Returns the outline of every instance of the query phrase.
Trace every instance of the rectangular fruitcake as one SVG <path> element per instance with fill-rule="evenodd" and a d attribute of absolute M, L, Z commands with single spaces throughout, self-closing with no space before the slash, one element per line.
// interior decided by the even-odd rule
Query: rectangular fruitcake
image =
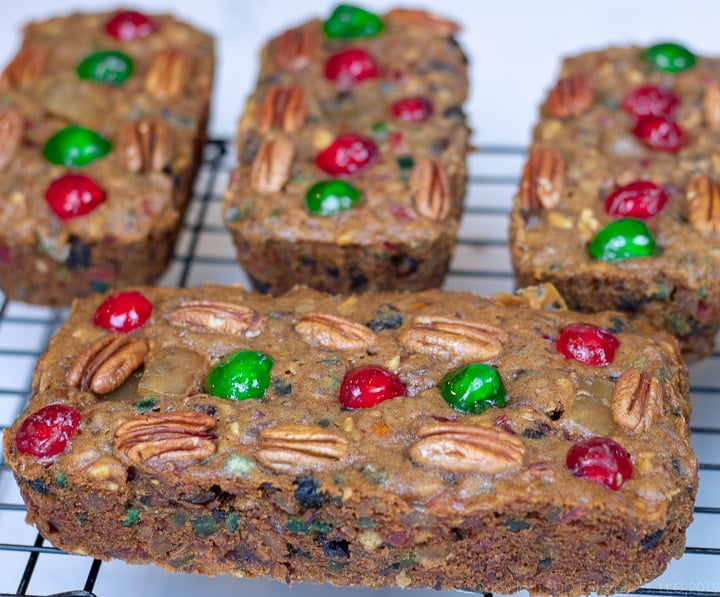
<path fill-rule="evenodd" d="M 570 595 L 631 591 L 662 572 L 670 560 L 682 554 L 697 485 L 697 462 L 688 443 L 688 374 L 673 337 L 618 313 L 580 314 L 567 311 L 551 286 L 488 299 L 469 293 L 434 290 L 343 296 L 298 287 L 278 299 L 232 287 L 207 285 L 181 289 L 151 287 L 79 300 L 35 367 L 30 405 L 4 434 L 4 455 L 27 505 L 27 517 L 51 543 L 68 551 L 210 575 L 269 576 L 284 582 L 311 581 L 345 585 L 420 587 L 508 593 L 523 589 L 539 594 Z"/>
<path fill-rule="evenodd" d="M 683 354 L 691 361 L 711 353 L 720 318 L 720 160 L 716 151 L 720 140 L 720 59 L 697 56 L 678 44 L 664 43 L 649 47 L 614 47 L 565 59 L 559 78 L 544 101 L 511 215 L 510 246 L 518 286 L 549 281 L 555 284 L 571 308 L 586 311 L 616 309 L 638 315 L 678 337 Z"/>
<path fill-rule="evenodd" d="M 147 15 L 132 10 L 108 13 L 76 14 L 27 24 L 20 49 L 0 77 L 0 287 L 9 299 L 52 305 L 69 304 L 73 298 L 108 289 L 155 282 L 168 265 L 200 160 L 205 138 L 214 65 L 213 38 L 168 15 Z"/>
<path fill-rule="evenodd" d="M 458 25 L 420 10 L 395 9 L 382 16 L 341 4 L 326 21 L 314 20 L 275 36 L 262 50 L 257 87 L 249 98 L 237 132 L 239 163 L 232 175 L 223 206 L 224 220 L 236 244 L 238 259 L 257 290 L 278 294 L 298 283 L 332 292 L 430 288 L 441 285 L 454 249 L 464 197 L 468 130 L 462 105 L 468 90 L 466 59 L 454 38 Z"/>

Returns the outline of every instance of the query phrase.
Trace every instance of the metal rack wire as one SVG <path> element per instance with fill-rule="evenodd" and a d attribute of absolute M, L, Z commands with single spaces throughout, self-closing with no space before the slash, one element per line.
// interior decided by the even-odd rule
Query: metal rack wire
<path fill-rule="evenodd" d="M 274 597 L 292 590 L 295 597 L 340 591 L 354 595 L 396 595 L 400 589 L 377 590 L 312 587 L 287 589 L 281 584 L 263 580 L 209 579 L 164 573 L 150 566 L 129 568 L 121 563 L 106 563 L 65 553 L 48 544 L 23 522 L 25 509 L 7 465 L 0 463 L 0 596 L 88 597 L 136 594 L 149 595 L 235 595 L 240 590 L 250 590 L 259 595 Z M 634 594 L 679 597 L 703 597 L 720 594 L 720 548 L 720 366 L 720 353 L 691 368 L 693 411 L 693 445 L 700 459 L 701 480 L 693 524 L 688 531 L 688 546 L 683 557 L 671 564 L 666 573 Z M 513 280 L 506 245 L 507 215 L 524 156 L 523 148 L 496 146 L 483 148 L 470 157 L 470 182 L 458 246 L 445 287 L 489 294 L 513 289 Z M 231 141 L 217 139 L 208 143 L 198 181 L 171 267 L 160 283 L 182 287 L 207 281 L 248 284 L 245 276 L 236 264 L 234 247 L 221 222 L 220 203 L 235 156 Z M 9 426 L 27 401 L 33 364 L 66 316 L 67 310 L 32 307 L 10 302 L 0 298 L 0 432 Z M 433 591 L 415 591 L 415 596 L 438 594 Z"/>

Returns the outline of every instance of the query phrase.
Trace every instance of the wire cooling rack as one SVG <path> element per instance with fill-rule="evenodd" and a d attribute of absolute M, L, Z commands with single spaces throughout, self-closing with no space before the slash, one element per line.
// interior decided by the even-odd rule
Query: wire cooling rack
<path fill-rule="evenodd" d="M 121 562 L 102 563 L 87 557 L 66 554 L 45 542 L 24 520 L 25 509 L 11 473 L 3 461 L 0 471 L 0 597 L 23 595 L 56 597 L 193 596 L 233 597 L 244 592 L 259 597 L 339 597 L 341 590 L 343 597 L 398 597 L 400 589 L 342 589 L 300 584 L 290 588 L 276 582 L 259 579 L 211 578 L 163 571 L 153 566 L 129 566 Z M 634 594 L 679 597 L 703 597 L 720 593 L 720 542 L 720 353 L 691 368 L 693 446 L 700 460 L 700 483 L 694 521 L 688 531 L 686 552 L 682 558 L 671 563 L 666 573 Z M 470 184 L 457 248 L 445 288 L 490 294 L 513 289 L 513 280 L 507 247 L 507 216 L 524 157 L 523 148 L 499 146 L 482 148 L 470 157 Z M 234 247 L 222 224 L 220 203 L 235 158 L 231 141 L 217 140 L 207 144 L 203 164 L 171 267 L 161 282 L 167 285 L 184 286 L 210 282 L 247 284 L 247 279 L 236 264 Z M 0 296 L 0 431 L 9 426 L 27 401 L 33 364 L 67 314 L 67 310 L 32 307 L 8 301 Z M 418 590 L 402 594 L 417 597 L 438 596 L 436 591 Z"/>

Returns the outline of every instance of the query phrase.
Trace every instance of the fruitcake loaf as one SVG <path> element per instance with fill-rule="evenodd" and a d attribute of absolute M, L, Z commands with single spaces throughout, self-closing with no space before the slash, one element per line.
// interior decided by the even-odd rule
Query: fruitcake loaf
<path fill-rule="evenodd" d="M 131 10 L 111 13 L 75 14 L 26 25 L 22 46 L 0 77 L 0 287 L 9 299 L 53 305 L 68 304 L 75 297 L 124 286 L 152 283 L 166 270 L 199 164 L 204 143 L 214 65 L 212 37 L 168 15 L 146 15 Z"/>
<path fill-rule="evenodd" d="M 646 318 L 652 324 L 677 336 L 683 353 L 691 362 L 711 352 L 720 320 L 720 163 L 716 149 L 720 140 L 720 60 L 696 56 L 681 45 L 666 43 L 648 47 L 616 47 L 568 58 L 543 105 L 511 215 L 510 248 L 519 286 L 547 281 L 554 283 L 571 308 L 587 311 L 617 309 Z"/>
<path fill-rule="evenodd" d="M 288 30 L 269 41 L 262 51 L 257 87 L 247 101 L 237 135 L 239 162 L 232 176 L 223 204 L 224 220 L 237 248 L 238 259 L 256 289 L 278 295 L 297 283 L 332 292 L 430 288 L 441 285 L 454 249 L 464 197 L 468 130 L 462 105 L 468 90 L 466 59 L 454 38 L 457 24 L 422 11 L 399 9 L 380 16 L 355 7 L 341 4 L 326 21 L 315 20 Z"/>
<path fill-rule="evenodd" d="M 566 595 L 632 590 L 662 572 L 670 559 L 682 553 L 697 485 L 697 463 L 688 442 L 688 377 L 674 338 L 619 313 L 581 314 L 566 311 L 551 286 L 488 299 L 473 294 L 435 290 L 345 296 L 298 288 L 278 298 L 210 284 L 188 289 L 140 288 L 80 300 L 37 364 L 28 408 L 4 434 L 4 454 L 27 505 L 27 517 L 51 543 L 68 551 L 210 575 L 267 576 L 283 581 L 324 581 L 338 585 L 421 587 Z"/>

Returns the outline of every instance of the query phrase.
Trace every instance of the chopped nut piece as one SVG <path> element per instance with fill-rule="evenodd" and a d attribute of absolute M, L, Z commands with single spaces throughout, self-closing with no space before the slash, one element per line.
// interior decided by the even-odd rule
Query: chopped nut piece
<path fill-rule="evenodd" d="M 347 452 L 348 446 L 348 440 L 338 432 L 313 425 L 287 424 L 263 429 L 260 433 L 260 442 L 255 457 L 263 465 L 278 472 L 295 473 L 310 469 L 318 470 L 331 468 L 339 462 Z"/>
<path fill-rule="evenodd" d="M 257 119 L 257 130 L 261 133 L 266 133 L 271 130 L 275 129 L 291 133 L 301 129 L 307 116 L 307 103 L 304 91 L 300 86 L 285 87 L 273 86 L 269 90 L 260 106 Z"/>
<path fill-rule="evenodd" d="M 192 72 L 193 58 L 190 51 L 180 48 L 167 48 L 159 51 L 154 57 L 146 74 L 145 81 L 145 88 L 147 92 L 161 100 L 167 100 L 181 94 L 184 90 Z"/>
<path fill-rule="evenodd" d="M 659 417 L 664 399 L 664 392 L 662 384 L 655 378 L 634 368 L 626 370 L 616 382 L 612 396 L 612 411 L 615 422 L 628 431 L 634 433 L 640 433 L 648 431 Z"/>
<path fill-rule="evenodd" d="M 0 83 L 5 87 L 20 89 L 25 88 L 36 80 L 44 70 L 47 57 L 47 49 L 33 46 L 23 46 L 19 51 L 12 62 L 6 67 L 0 79 Z"/>
<path fill-rule="evenodd" d="M 561 154 L 556 150 L 548 148 L 535 148 L 531 152 L 523 171 L 520 188 L 520 198 L 522 208 L 527 211 L 537 211 L 554 207 L 560 199 L 564 183 L 565 171 L 565 162 Z"/>
<path fill-rule="evenodd" d="M 20 144 L 22 137 L 24 127 L 24 123 L 22 117 L 14 111 L 0 111 L 0 172 L 4 169 L 11 160 Z"/>
<path fill-rule="evenodd" d="M 443 168 L 426 158 L 418 161 L 413 170 L 410 181 L 415 206 L 419 214 L 429 219 L 440 222 L 445 220 L 450 215 L 452 208 L 452 198 L 450 194 L 449 181 Z"/>
<path fill-rule="evenodd" d="M 720 234 L 720 187 L 717 182 L 707 175 L 698 174 L 691 177 L 686 186 L 686 205 L 688 221 L 699 232 L 703 234 Z"/>
<path fill-rule="evenodd" d="M 548 97 L 547 107 L 549 112 L 553 117 L 564 118 L 573 117 L 583 113 L 591 107 L 595 96 L 591 79 L 587 73 L 583 72 L 574 72 L 570 76 L 558 80 Z"/>
<path fill-rule="evenodd" d="M 319 33 L 314 27 L 307 25 L 285 31 L 269 43 L 268 50 L 273 57 L 278 68 L 296 71 L 304 69 L 309 63 L 311 58 L 315 55 Z"/>
<path fill-rule="evenodd" d="M 309 312 L 303 316 L 299 322 L 295 325 L 295 329 L 310 345 L 331 350 L 356 350 L 369 349 L 375 344 L 376 334 L 366 326 L 342 317 L 318 312 Z"/>
<path fill-rule="evenodd" d="M 165 122 L 157 120 L 142 119 L 137 121 L 129 121 L 122 124 L 118 133 L 118 146 L 117 151 L 120 161 L 127 170 L 134 173 L 154 171 L 160 171 L 172 161 L 172 139 L 170 130 Z"/>
<path fill-rule="evenodd" d="M 239 304 L 209 301 L 185 301 L 168 314 L 167 318 L 171 324 L 198 332 L 222 333 L 252 337 L 256 337 L 263 331 L 265 324 L 265 319 L 262 314 L 249 307 Z"/>
<path fill-rule="evenodd" d="M 456 23 L 452 21 L 422 10 L 397 8 L 389 11 L 384 17 L 385 22 L 403 27 L 410 26 L 420 27 L 442 36 L 451 37 L 460 30 L 460 26 Z"/>
<path fill-rule="evenodd" d="M 291 141 L 285 138 L 279 138 L 272 141 L 267 141 L 261 144 L 251 168 L 250 181 L 253 189 L 261 193 L 269 193 L 279 191 L 283 188 L 289 178 L 294 156 L 294 147 Z"/>

